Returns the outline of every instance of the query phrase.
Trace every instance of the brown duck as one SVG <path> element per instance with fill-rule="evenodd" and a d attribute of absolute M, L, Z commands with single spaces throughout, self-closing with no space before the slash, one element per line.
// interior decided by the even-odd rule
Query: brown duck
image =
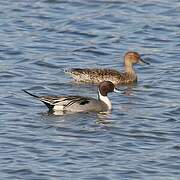
<path fill-rule="evenodd" d="M 128 84 L 132 83 L 137 82 L 137 76 L 133 67 L 133 65 L 138 63 L 141 64 L 150 64 L 147 62 L 145 62 L 137 52 L 127 52 L 124 57 L 124 72 L 120 72 L 116 70 L 112 69 L 96 69 L 98 68 L 91 69 L 87 68 L 83 69 L 79 68 L 74 68 L 66 70 L 64 71 L 72 76 L 75 81 L 89 83 L 93 83 L 97 84 L 103 81 L 110 81 L 114 83 L 115 84 Z"/>

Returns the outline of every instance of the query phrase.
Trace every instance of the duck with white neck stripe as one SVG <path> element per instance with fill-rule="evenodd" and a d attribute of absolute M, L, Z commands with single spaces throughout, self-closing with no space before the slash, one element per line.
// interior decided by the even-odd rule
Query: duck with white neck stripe
<path fill-rule="evenodd" d="M 106 112 L 111 110 L 112 109 L 112 105 L 107 95 L 111 92 L 119 92 L 115 87 L 113 83 L 109 81 L 104 81 L 99 84 L 98 93 L 98 99 L 92 98 L 93 97 L 75 96 L 39 96 L 32 94 L 25 90 L 23 90 L 23 91 L 39 100 L 45 104 L 49 109 L 50 112 L 62 111 L 73 112 Z"/>

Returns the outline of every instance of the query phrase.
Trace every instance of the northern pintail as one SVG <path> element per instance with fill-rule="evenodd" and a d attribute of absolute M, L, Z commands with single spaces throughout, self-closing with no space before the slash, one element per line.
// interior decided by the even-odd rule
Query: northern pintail
<path fill-rule="evenodd" d="M 147 62 L 145 62 L 137 52 L 127 52 L 124 57 L 124 68 L 125 68 L 124 72 L 120 72 L 116 70 L 112 69 L 96 69 L 98 68 L 92 69 L 87 68 L 83 69 L 79 68 L 74 68 L 65 70 L 65 72 L 71 75 L 75 81 L 80 82 L 93 83 L 97 84 L 103 81 L 110 81 L 114 83 L 115 84 L 127 84 L 132 83 L 137 81 L 137 76 L 133 67 L 133 65 L 138 63 L 141 64 L 150 64 Z"/>
<path fill-rule="evenodd" d="M 23 90 L 23 91 L 32 96 L 36 98 L 42 102 L 49 108 L 50 112 L 62 111 L 65 112 L 105 112 L 110 111 L 112 108 L 111 102 L 107 96 L 108 93 L 113 92 L 119 92 L 115 87 L 113 83 L 109 81 L 104 81 L 99 84 L 98 93 L 98 99 L 90 98 L 92 97 L 74 96 L 39 96 L 32 94 L 25 90 Z"/>

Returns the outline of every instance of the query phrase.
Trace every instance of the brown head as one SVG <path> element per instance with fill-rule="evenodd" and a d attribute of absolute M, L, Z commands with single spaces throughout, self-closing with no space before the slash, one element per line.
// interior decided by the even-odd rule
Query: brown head
<path fill-rule="evenodd" d="M 115 88 L 114 84 L 110 81 L 104 81 L 100 83 L 99 86 L 99 91 L 102 96 L 107 96 L 108 93 L 113 92 L 114 92 Z"/>
<path fill-rule="evenodd" d="M 124 62 L 126 66 L 128 66 L 139 63 L 140 64 L 150 64 L 147 62 L 145 62 L 137 52 L 130 51 L 126 53 L 124 57 Z"/>

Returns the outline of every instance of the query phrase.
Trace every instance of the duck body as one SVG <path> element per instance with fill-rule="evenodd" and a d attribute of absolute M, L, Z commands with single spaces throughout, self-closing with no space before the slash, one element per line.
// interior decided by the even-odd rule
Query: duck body
<path fill-rule="evenodd" d="M 98 91 L 98 99 L 92 98 L 93 97 L 77 96 L 39 96 L 32 94 L 25 90 L 23 90 L 23 91 L 39 100 L 45 104 L 49 109 L 50 112 L 62 111 L 77 112 L 106 112 L 110 110 L 111 110 L 112 107 L 111 102 L 107 96 L 108 93 L 111 92 L 115 91 L 115 87 L 113 83 L 109 81 L 105 81 L 101 83 L 100 83 Z"/>
<path fill-rule="evenodd" d="M 126 72 L 122 73 L 116 70 L 110 69 L 96 69 L 98 68 L 93 69 L 85 68 L 86 69 L 77 68 L 73 68 L 71 69 L 70 70 L 66 72 L 69 73 L 75 81 L 79 82 L 83 82 L 88 83 L 98 84 L 103 81 L 109 81 L 114 82 L 112 83 L 116 85 L 119 84 L 127 84 L 135 82 L 137 82 L 137 75 L 134 73 L 130 73 Z"/>
<path fill-rule="evenodd" d="M 40 100 L 48 106 L 51 111 L 63 111 L 80 112 L 96 112 L 107 111 L 108 109 L 108 107 L 104 102 L 93 98 L 80 96 L 58 96 L 60 97 L 52 96 L 53 97 L 47 96 L 42 96 L 44 97 L 40 97 Z"/>

